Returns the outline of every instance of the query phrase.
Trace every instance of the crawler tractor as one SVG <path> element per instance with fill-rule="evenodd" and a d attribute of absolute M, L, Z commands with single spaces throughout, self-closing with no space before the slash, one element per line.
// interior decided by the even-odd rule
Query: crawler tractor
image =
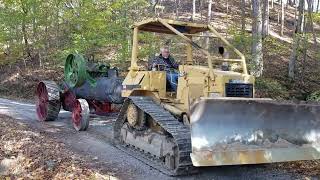
<path fill-rule="evenodd" d="M 149 19 L 133 25 L 133 40 L 131 66 L 127 75 L 122 84 L 122 89 L 121 93 L 125 100 L 118 117 L 114 124 L 114 137 L 120 148 L 153 167 L 169 175 L 179 175 L 191 173 L 197 171 L 195 167 L 268 163 L 290 161 L 320 159 L 320 146 L 319 142 L 320 132 L 320 106 L 316 104 L 280 102 L 269 99 L 254 98 L 254 77 L 248 73 L 245 57 L 210 25 L 191 23 L 162 19 Z M 151 70 L 138 63 L 139 32 L 148 32 L 160 34 L 161 37 L 167 34 L 178 36 L 186 45 L 187 58 L 180 62 L 177 92 L 167 91 L 166 72 L 156 68 Z M 220 40 L 229 51 L 235 54 L 238 58 L 227 58 L 212 56 L 208 48 L 201 47 L 194 39 L 205 34 L 208 32 Z M 193 50 L 202 53 L 207 59 L 205 66 L 195 62 L 199 60 L 191 55 Z M 227 65 L 236 64 L 238 68 L 222 68 Z"/>

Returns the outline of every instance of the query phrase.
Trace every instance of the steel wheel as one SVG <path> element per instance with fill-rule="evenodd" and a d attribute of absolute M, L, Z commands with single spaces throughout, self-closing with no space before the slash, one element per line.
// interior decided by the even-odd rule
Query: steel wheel
<path fill-rule="evenodd" d="M 76 101 L 77 100 L 75 94 L 70 90 L 72 89 L 68 89 L 66 92 L 62 93 L 61 97 L 62 105 L 63 109 L 68 111 L 72 112 L 73 107 Z"/>
<path fill-rule="evenodd" d="M 59 88 L 55 82 L 51 81 L 43 81 L 38 84 L 36 91 L 36 111 L 38 119 L 38 120 L 43 121 L 51 121 L 55 120 L 58 116 L 60 109 L 61 105 L 60 98 L 60 93 Z"/>
<path fill-rule="evenodd" d="M 86 100 L 82 99 L 77 99 L 74 104 L 72 112 L 72 120 L 74 128 L 78 131 L 84 131 L 88 128 L 89 124 L 89 112 L 90 114 L 89 106 Z"/>

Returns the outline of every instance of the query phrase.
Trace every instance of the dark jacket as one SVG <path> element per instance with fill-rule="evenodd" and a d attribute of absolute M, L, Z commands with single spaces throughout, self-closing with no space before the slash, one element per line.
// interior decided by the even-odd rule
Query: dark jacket
<path fill-rule="evenodd" d="M 167 57 L 169 58 L 164 58 L 160 53 L 160 55 L 155 57 L 152 61 L 153 62 L 149 63 L 149 67 L 148 67 L 150 71 L 153 67 L 156 67 L 157 68 L 157 65 L 165 65 L 165 67 L 163 66 L 158 66 L 162 69 L 157 69 L 163 71 L 164 70 L 178 69 L 179 65 L 177 64 L 172 56 Z"/>

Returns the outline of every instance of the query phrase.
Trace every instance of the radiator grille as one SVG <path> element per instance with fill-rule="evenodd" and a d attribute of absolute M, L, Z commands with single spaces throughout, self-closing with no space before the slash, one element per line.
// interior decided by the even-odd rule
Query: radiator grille
<path fill-rule="evenodd" d="M 237 83 L 226 83 L 225 87 L 226 97 L 245 97 L 252 98 L 253 96 L 253 84 Z"/>

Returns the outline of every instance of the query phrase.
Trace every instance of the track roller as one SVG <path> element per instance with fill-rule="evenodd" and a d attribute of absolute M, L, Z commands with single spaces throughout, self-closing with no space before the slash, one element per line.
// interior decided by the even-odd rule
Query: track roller
<path fill-rule="evenodd" d="M 130 126 L 135 129 L 139 131 L 146 129 L 146 125 L 145 127 L 146 121 L 146 115 L 144 111 L 143 111 L 139 108 L 133 103 L 131 102 L 128 107 L 127 112 L 127 120 Z"/>

